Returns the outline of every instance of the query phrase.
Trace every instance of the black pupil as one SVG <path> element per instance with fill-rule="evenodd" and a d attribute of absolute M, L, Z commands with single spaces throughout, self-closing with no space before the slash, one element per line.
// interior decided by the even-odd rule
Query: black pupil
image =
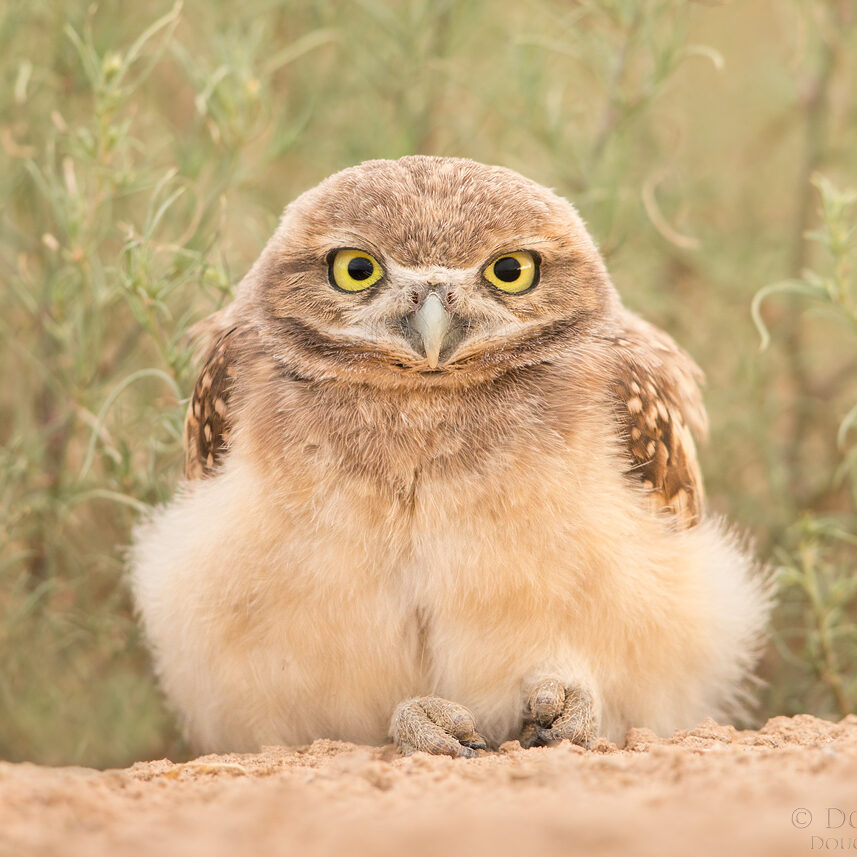
<path fill-rule="evenodd" d="M 349 261 L 347 268 L 348 273 L 351 278 L 355 280 L 360 281 L 367 279 L 372 275 L 374 268 L 372 261 L 364 257 L 355 257 Z"/>
<path fill-rule="evenodd" d="M 508 283 L 513 282 L 519 278 L 521 274 L 521 265 L 514 257 L 508 256 L 500 259 L 494 264 L 494 272 L 497 278 L 502 281 Z"/>

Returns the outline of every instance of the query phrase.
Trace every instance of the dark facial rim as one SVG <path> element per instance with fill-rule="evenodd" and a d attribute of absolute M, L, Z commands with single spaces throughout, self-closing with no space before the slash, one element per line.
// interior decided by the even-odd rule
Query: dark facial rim
<path fill-rule="evenodd" d="M 541 254 L 536 251 L 523 248 L 505 251 L 494 256 L 483 267 L 480 272 L 483 282 L 488 285 L 493 293 L 501 295 L 505 297 L 514 299 L 530 293 L 537 287 L 540 281 L 541 267 L 542 259 Z M 526 289 L 520 292 L 511 293 L 503 291 L 491 283 L 485 276 L 485 271 L 498 260 L 515 252 L 528 253 L 533 257 L 535 264 L 535 272 L 532 284 Z"/>
<path fill-rule="evenodd" d="M 534 365 L 538 363 L 550 363 L 557 358 L 557 349 L 563 350 L 566 337 L 586 331 L 590 312 L 581 312 L 571 317 L 553 320 L 542 325 L 538 334 L 543 354 L 522 362 L 520 358 L 533 356 L 529 337 L 514 344 L 512 348 L 495 353 L 486 360 L 484 354 L 475 355 L 463 362 L 454 364 L 450 371 L 436 372 L 415 371 L 413 367 L 394 361 L 386 361 L 386 356 L 365 352 L 355 355 L 348 355 L 349 345 L 345 343 L 346 356 L 356 356 L 362 366 L 378 360 L 399 371 L 404 370 L 410 376 L 452 377 L 473 371 L 481 372 L 486 368 L 509 370 L 524 365 Z M 347 359 L 343 364 L 343 344 L 329 337 L 306 322 L 293 317 L 280 317 L 273 320 L 276 332 L 290 341 L 298 352 L 298 363 L 290 362 L 288 371 L 292 377 L 308 379 L 312 378 L 312 367 L 307 374 L 300 369 L 300 360 L 307 359 L 314 361 L 335 361 L 337 366 L 354 367 L 355 361 Z"/>
<path fill-rule="evenodd" d="M 328 252 L 325 258 L 327 263 L 328 275 L 328 282 L 338 293 L 350 295 L 352 297 L 364 295 L 374 292 L 378 286 L 386 281 L 386 269 L 375 256 L 377 255 L 362 248 L 348 246 L 350 247 L 337 247 Z M 351 291 L 341 288 L 337 285 L 333 276 L 333 262 L 337 254 L 344 250 L 352 250 L 357 252 L 364 253 L 372 257 L 382 270 L 382 275 L 376 283 L 364 289 L 356 291 Z"/>

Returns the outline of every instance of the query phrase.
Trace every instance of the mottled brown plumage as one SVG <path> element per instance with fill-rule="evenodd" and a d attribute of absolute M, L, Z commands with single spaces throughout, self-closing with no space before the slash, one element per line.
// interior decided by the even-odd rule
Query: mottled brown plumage
<path fill-rule="evenodd" d="M 584 224 L 568 201 L 514 172 L 461 159 L 410 157 L 395 161 L 372 161 L 336 174 L 293 201 L 231 303 L 198 330 L 204 355 L 186 424 L 187 482 L 174 500 L 138 529 L 132 556 L 134 591 L 163 685 L 198 749 L 228 751 L 330 738 L 379 744 L 391 736 L 401 749 L 471 756 L 516 736 L 530 744 L 568 739 L 588 747 L 598 733 L 619 742 L 630 725 L 665 733 L 735 711 L 769 606 L 750 559 L 717 519 L 706 516 L 692 433 L 706 433 L 697 366 L 671 339 L 624 308 Z"/>
<path fill-rule="evenodd" d="M 229 405 L 235 370 L 235 350 L 236 328 L 232 328 L 219 336 L 206 355 L 201 372 L 196 383 L 186 415 L 184 433 L 185 459 L 185 473 L 188 480 L 212 475 L 228 448 L 230 429 Z"/>
<path fill-rule="evenodd" d="M 678 517 L 686 525 L 693 525 L 700 518 L 702 495 L 701 484 L 692 446 L 689 442 L 682 414 L 673 397 L 667 381 L 652 374 L 639 372 L 617 381 L 616 389 L 620 403 L 620 418 L 625 428 L 625 437 L 633 464 L 628 475 L 640 480 L 655 504 Z"/>
<path fill-rule="evenodd" d="M 692 526 L 700 521 L 703 510 L 704 493 L 692 432 L 703 438 L 707 432 L 706 418 L 698 390 L 703 376 L 689 357 L 661 332 L 636 319 L 634 324 L 612 341 L 617 354 L 614 387 L 617 402 L 615 412 L 630 459 L 629 477 L 641 483 L 654 509 L 671 514 L 681 526 Z"/>

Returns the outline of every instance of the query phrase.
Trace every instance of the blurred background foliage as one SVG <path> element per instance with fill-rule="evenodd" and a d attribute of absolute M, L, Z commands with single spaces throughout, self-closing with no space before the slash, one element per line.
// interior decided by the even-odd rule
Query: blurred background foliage
<path fill-rule="evenodd" d="M 517 0 L 318 0 L 187 0 L 131 4 L 114 0 L 5 0 L 0 7 L 0 739 L 1 758 L 106 766 L 185 751 L 151 678 L 123 579 L 123 546 L 138 512 L 170 495 L 180 474 L 180 427 L 194 372 L 186 328 L 225 301 L 268 237 L 285 202 L 335 170 L 368 158 L 423 153 L 463 155 L 512 167 L 570 197 L 588 221 L 627 303 L 670 331 L 707 372 L 712 440 L 701 452 L 712 510 L 731 516 L 754 537 L 761 557 L 780 569 L 780 601 L 756 717 L 804 711 L 835 718 L 857 707 L 855 470 L 857 462 L 857 291 L 854 274 L 857 170 L 857 0 Z"/>

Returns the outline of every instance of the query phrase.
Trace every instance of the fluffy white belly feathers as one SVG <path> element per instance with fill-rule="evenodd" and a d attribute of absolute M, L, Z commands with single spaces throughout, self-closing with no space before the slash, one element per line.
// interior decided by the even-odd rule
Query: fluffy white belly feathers
<path fill-rule="evenodd" d="M 385 742 L 396 705 L 410 697 L 439 696 L 470 708 L 481 734 L 495 745 L 520 735 L 532 685 L 547 677 L 593 690 L 599 733 L 620 741 L 627 727 L 644 725 L 662 733 L 732 712 L 744 673 L 752 666 L 766 613 L 766 600 L 748 560 L 714 520 L 678 532 L 667 518 L 650 513 L 640 493 L 624 490 L 618 470 L 615 485 L 607 484 L 591 445 L 579 460 L 571 444 L 564 451 L 505 453 L 451 498 L 446 480 L 424 475 L 407 505 L 348 474 L 319 470 L 309 491 L 279 491 L 234 451 L 220 476 L 192 484 L 139 531 L 134 558 L 134 587 L 164 689 L 183 717 L 191 738 L 201 750 L 248 750 L 268 743 L 300 744 L 322 736 L 369 743 Z M 293 481 L 306 485 L 305 472 Z"/>

